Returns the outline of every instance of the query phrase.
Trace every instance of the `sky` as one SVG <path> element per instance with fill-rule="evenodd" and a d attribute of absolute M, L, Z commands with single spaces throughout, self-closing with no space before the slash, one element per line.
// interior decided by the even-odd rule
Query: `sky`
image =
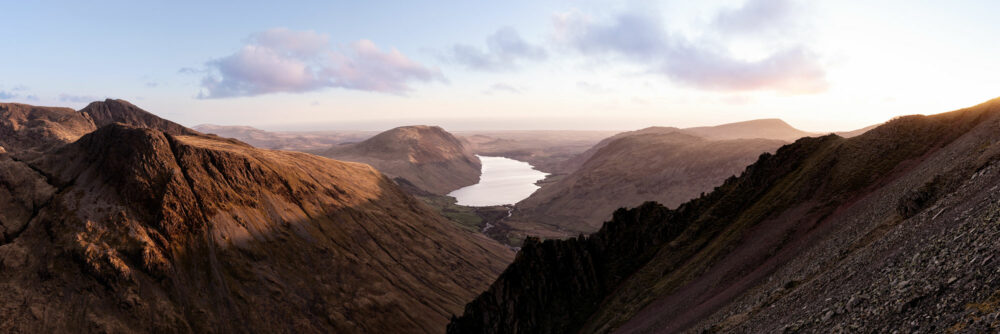
<path fill-rule="evenodd" d="M 781 0 L 661 1 L 516 0 L 492 1 L 10 1 L 0 1 L 0 101 L 79 108 L 95 100 L 118 97 L 180 124 L 250 125 L 269 130 L 381 130 L 408 124 L 432 124 L 455 130 L 544 129 L 627 130 L 655 126 L 700 126 L 763 118 L 780 118 L 800 129 L 816 132 L 854 130 L 902 115 L 939 113 L 970 106 L 1000 96 L 1000 26 L 994 18 L 1000 7 L 997 1 L 809 1 Z"/>

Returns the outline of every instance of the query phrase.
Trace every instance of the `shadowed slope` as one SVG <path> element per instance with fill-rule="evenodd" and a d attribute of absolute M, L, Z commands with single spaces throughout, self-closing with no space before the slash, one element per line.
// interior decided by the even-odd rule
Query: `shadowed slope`
<path fill-rule="evenodd" d="M 0 215 L 0 227 L 18 233 L 6 233 L 0 249 L 0 301 L 0 327 L 18 332 L 439 332 L 453 313 L 487 285 L 511 258 L 510 250 L 482 236 L 461 230 L 403 192 L 390 180 L 367 165 L 332 160 L 307 154 L 256 149 L 243 143 L 176 129 L 175 133 L 114 123 L 29 161 L 8 160 L 9 154 L 0 154 L 0 163 L 14 166 L 0 175 L 0 184 L 18 184 L 14 191 L 37 195 L 36 199 L 13 201 L 0 192 L 1 206 L 18 208 Z M 146 123 L 171 129 L 169 124 L 146 119 Z"/>
<path fill-rule="evenodd" d="M 594 235 L 566 240 L 530 241 L 491 288 L 467 306 L 465 315 L 452 321 L 448 332 L 531 333 L 586 332 L 675 332 L 687 329 L 735 332 L 779 332 L 785 329 L 819 331 L 849 324 L 862 333 L 892 328 L 941 329 L 957 323 L 970 303 L 996 305 L 989 293 L 1000 290 L 998 276 L 974 268 L 997 261 L 981 256 L 981 250 L 997 246 L 995 241 L 970 247 L 948 241 L 976 236 L 976 230 L 995 232 L 986 218 L 998 211 L 992 190 L 1000 185 L 1000 135 L 995 130 L 1000 122 L 1000 102 L 995 100 L 976 107 L 933 116 L 902 117 L 852 139 L 836 137 L 804 138 L 762 157 L 739 177 L 730 178 L 713 192 L 671 210 L 655 204 L 615 212 L 613 219 Z M 943 246 L 950 251 L 946 269 L 955 278 L 943 279 L 931 258 Z M 977 289 L 949 288 L 946 284 L 960 280 Z M 956 220 L 965 226 L 963 234 L 948 232 Z M 916 253 L 892 251 L 892 245 L 907 247 Z M 928 285 L 910 289 L 911 278 Z"/>

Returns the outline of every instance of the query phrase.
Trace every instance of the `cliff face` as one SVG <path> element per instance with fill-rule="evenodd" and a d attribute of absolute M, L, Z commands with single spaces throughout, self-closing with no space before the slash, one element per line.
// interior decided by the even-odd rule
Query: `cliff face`
<path fill-rule="evenodd" d="M 256 149 L 238 141 L 207 136 L 139 115 L 109 113 L 105 118 L 138 124 L 113 123 L 27 160 L 0 152 L 0 232 L 0 327 L 15 332 L 440 332 L 448 319 L 500 272 L 512 255 L 508 249 L 484 237 L 461 230 L 403 192 L 391 180 L 367 165 L 336 161 L 307 154 Z"/>
<path fill-rule="evenodd" d="M 405 126 L 386 131 L 359 143 L 353 144 L 339 145 L 319 154 L 339 160 L 362 162 L 368 164 L 389 175 L 403 178 L 419 188 L 441 196 L 459 188 L 477 183 L 479 179 L 481 164 L 479 160 L 463 142 L 441 128 L 434 126 Z"/>
<path fill-rule="evenodd" d="M 999 264 L 986 250 L 1000 247 L 996 240 L 997 188 L 1000 184 L 1000 99 L 982 105 L 945 114 L 899 118 L 852 139 L 835 136 L 802 139 L 763 156 L 738 177 L 730 178 L 714 191 L 670 210 L 652 203 L 619 212 L 596 233 L 578 238 L 528 242 L 513 264 L 449 326 L 449 333 L 664 332 L 698 331 L 759 332 L 847 330 L 851 331 L 975 329 L 987 331 L 995 314 L 1000 281 L 996 272 L 981 269 Z"/>

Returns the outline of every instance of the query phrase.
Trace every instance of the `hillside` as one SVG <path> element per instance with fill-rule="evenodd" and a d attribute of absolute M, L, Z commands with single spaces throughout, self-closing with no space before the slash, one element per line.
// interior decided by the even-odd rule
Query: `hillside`
<path fill-rule="evenodd" d="M 993 268 L 1000 264 L 993 254 L 997 250 L 1000 174 L 1000 103 L 999 99 L 971 108 L 938 115 L 901 117 L 849 140 L 835 135 L 800 139 L 758 159 L 738 177 L 729 178 L 715 190 L 670 210 L 653 202 L 631 209 L 620 209 L 596 234 L 565 240 L 528 240 L 512 265 L 449 326 L 449 333 L 678 332 L 814 332 L 953 331 L 996 332 L 1000 275 Z"/>
<path fill-rule="evenodd" d="M 712 126 L 694 127 L 682 129 L 686 133 L 709 139 L 718 140 L 762 138 L 780 140 L 791 142 L 803 137 L 814 136 L 817 134 L 799 130 L 780 119 L 758 119 L 754 120 Z"/>
<path fill-rule="evenodd" d="M 238 141 L 201 134 L 166 121 L 122 101 L 94 103 L 79 112 L 67 109 L 0 104 L 0 112 L 20 115 L 0 128 L 8 152 L 0 155 L 0 329 L 15 332 L 441 332 L 448 319 L 500 272 L 512 255 L 508 249 L 480 235 L 463 231 L 399 189 L 391 180 L 367 165 L 337 161 L 302 153 L 258 149 Z"/>
<path fill-rule="evenodd" d="M 435 194 L 444 195 L 459 188 L 477 183 L 479 179 L 481 166 L 480 161 L 463 142 L 441 128 L 434 126 L 403 126 L 386 131 L 359 143 L 338 145 L 318 154 L 339 160 L 361 162 L 371 165 L 380 171 L 390 176 L 403 178 L 412 185 Z"/>
<path fill-rule="evenodd" d="M 513 216 L 504 223 L 516 234 L 536 233 L 547 228 L 532 228 L 533 225 L 546 225 L 567 235 L 595 232 L 616 208 L 637 206 L 647 201 L 656 201 L 668 207 L 674 207 L 714 188 L 727 178 L 740 172 L 762 153 L 772 152 L 787 142 L 776 138 L 762 139 L 771 136 L 783 138 L 793 134 L 803 133 L 778 120 L 759 120 L 702 128 L 680 129 L 669 127 L 654 127 L 618 134 L 600 142 L 592 148 L 564 164 L 569 165 L 576 164 L 579 159 L 587 159 L 571 173 L 547 184 L 528 198 L 518 203 Z"/>

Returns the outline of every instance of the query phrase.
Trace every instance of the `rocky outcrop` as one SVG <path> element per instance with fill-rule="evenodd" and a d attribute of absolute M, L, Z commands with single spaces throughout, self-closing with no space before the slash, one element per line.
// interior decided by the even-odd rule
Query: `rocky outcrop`
<path fill-rule="evenodd" d="M 114 106 L 107 106 L 111 122 L 69 144 L 60 145 L 28 160 L 14 160 L 0 153 L 0 226 L 4 231 L 0 247 L 0 327 L 11 332 L 441 332 L 451 314 L 455 313 L 502 270 L 513 254 L 505 247 L 480 235 L 462 230 L 399 189 L 391 180 L 367 165 L 341 162 L 307 154 L 257 149 L 238 141 L 203 135 L 151 119 L 118 115 Z M 149 125 L 154 129 L 118 123 L 119 119 Z"/>
<path fill-rule="evenodd" d="M 421 189 L 440 195 L 444 195 L 462 187 L 478 183 L 481 165 L 479 160 L 463 142 L 441 128 L 434 126 L 405 126 L 386 131 L 359 143 L 339 145 L 319 154 L 340 160 L 366 163 L 389 175 L 402 178 Z"/>
<path fill-rule="evenodd" d="M 759 159 L 739 176 L 727 180 L 712 192 L 670 210 L 651 204 L 620 211 L 595 234 L 569 239 L 529 243 L 497 281 L 449 325 L 449 333 L 642 332 L 721 332 L 844 331 L 853 332 L 979 330 L 993 331 L 1000 280 L 991 266 L 997 262 L 988 249 L 999 247 L 994 236 L 1000 174 L 1000 99 L 976 107 L 933 116 L 912 116 L 896 119 L 849 140 L 834 135 L 801 139 Z"/>

